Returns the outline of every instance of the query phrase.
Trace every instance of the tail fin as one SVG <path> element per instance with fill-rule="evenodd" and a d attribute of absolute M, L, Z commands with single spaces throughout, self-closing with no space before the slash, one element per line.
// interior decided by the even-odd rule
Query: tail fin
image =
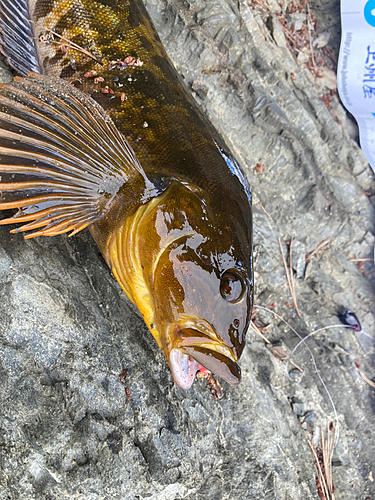
<path fill-rule="evenodd" d="M 30 238 L 41 235 L 50 236 L 72 231 L 71 236 L 102 217 L 108 205 L 124 183 L 133 175 L 144 174 L 134 153 L 125 139 L 102 108 L 88 96 L 62 80 L 32 74 L 26 80 L 17 76 L 12 84 L 0 84 L 0 209 L 20 209 L 13 217 L 0 221 L 0 225 L 24 222 L 28 224 L 10 232 L 36 231 L 25 238 Z"/>
<path fill-rule="evenodd" d="M 38 56 L 33 29 L 33 25 L 30 19 L 29 6 L 30 0 L 0 0 L 0 51 L 6 57 L 9 64 L 20 74 L 25 76 L 30 72 L 42 73 L 43 71 Z"/>

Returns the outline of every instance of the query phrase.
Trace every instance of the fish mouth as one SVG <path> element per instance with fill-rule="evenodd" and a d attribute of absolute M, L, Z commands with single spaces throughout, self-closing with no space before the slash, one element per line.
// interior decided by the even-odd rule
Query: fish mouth
<path fill-rule="evenodd" d="M 174 380 L 179 387 L 186 390 L 190 388 L 194 381 L 199 365 L 201 365 L 209 371 L 223 379 L 231 385 L 239 385 L 241 378 L 241 371 L 232 350 L 219 341 L 212 327 L 203 332 L 195 328 L 183 328 L 179 330 L 172 349 L 169 354 L 169 364 Z"/>

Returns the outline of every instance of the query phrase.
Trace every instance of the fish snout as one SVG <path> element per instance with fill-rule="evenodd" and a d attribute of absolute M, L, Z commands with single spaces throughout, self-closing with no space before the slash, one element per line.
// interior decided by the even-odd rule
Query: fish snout
<path fill-rule="evenodd" d="M 194 381 L 195 375 L 198 369 L 198 364 L 202 366 L 215 375 L 220 377 L 231 385 L 239 385 L 241 378 L 241 373 L 239 365 L 235 362 L 239 359 L 236 354 L 237 349 L 226 346 L 210 325 L 195 323 L 197 324 L 185 326 L 180 325 L 180 328 L 174 328 L 175 333 L 175 337 L 171 343 L 172 348 L 169 353 L 168 360 L 173 377 L 177 385 L 183 389 L 189 389 Z"/>

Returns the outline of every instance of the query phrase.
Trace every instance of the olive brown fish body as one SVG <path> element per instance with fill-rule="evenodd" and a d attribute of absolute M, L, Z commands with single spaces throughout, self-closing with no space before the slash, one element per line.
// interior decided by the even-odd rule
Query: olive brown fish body
<path fill-rule="evenodd" d="M 88 226 L 106 261 L 126 294 L 138 307 L 148 327 L 168 360 L 175 382 L 185 390 L 191 386 L 199 363 L 232 384 L 240 382 L 240 371 L 236 362 L 242 353 L 252 305 L 252 233 L 251 192 L 245 177 L 221 138 L 200 112 L 195 102 L 185 89 L 169 60 L 143 5 L 134 1 L 38 0 L 0 0 L 0 29 L 1 49 L 15 69 L 24 76 L 29 72 L 39 73 L 0 87 L 0 193 L 0 209 L 19 208 L 18 214 L 0 223 L 29 222 L 14 232 L 37 229 L 32 235 L 52 235 L 70 231 L 74 233 Z M 12 48 L 20 36 L 20 26 L 26 34 L 19 51 Z M 19 19 L 13 14 L 14 2 L 25 14 Z"/>

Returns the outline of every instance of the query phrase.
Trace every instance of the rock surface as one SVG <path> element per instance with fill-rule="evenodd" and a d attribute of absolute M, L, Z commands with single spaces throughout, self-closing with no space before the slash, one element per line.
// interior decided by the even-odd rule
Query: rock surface
<path fill-rule="evenodd" d="M 300 423 L 319 436 L 319 428 L 336 419 L 331 404 L 314 368 L 309 351 L 301 345 L 291 358 L 304 370 L 303 374 L 289 366 L 273 356 L 263 340 L 250 331 L 241 363 L 243 380 L 237 389 L 224 385 L 225 397 L 215 402 L 202 378 L 186 393 L 174 385 L 165 360 L 138 315 L 115 282 L 88 233 L 27 242 L 4 227 L 0 229 L 0 499 L 170 500 L 317 499 L 313 458 Z M 332 91 L 335 85 L 333 69 L 324 65 L 319 79 L 308 69 L 310 43 L 292 54 L 277 15 L 286 13 L 275 0 L 253 2 L 241 0 L 147 0 L 146 4 L 171 57 L 204 110 L 242 164 L 253 188 L 256 256 L 256 302 L 262 306 L 277 303 L 275 311 L 303 336 L 318 328 L 338 323 L 337 312 L 343 307 L 356 311 L 365 331 L 374 336 L 374 262 L 364 262 L 364 270 L 349 259 L 374 258 L 374 206 L 364 192 L 374 187 L 374 176 L 355 140 L 356 129 Z M 307 342 L 337 410 L 341 430 L 333 459 L 333 477 L 337 500 L 375 499 L 375 390 L 362 379 L 358 370 L 374 380 L 374 342 L 363 334 L 337 327 L 317 334 Z M 317 0 L 309 5 L 318 22 L 318 32 L 310 32 L 318 48 L 327 41 L 337 56 L 339 33 L 339 1 Z M 259 324 L 269 325 L 266 336 L 292 351 L 299 339 L 285 324 L 263 310 L 258 311 Z M 294 287 L 302 319 L 297 318 L 291 299 L 278 242 L 279 237 L 288 256 L 287 242 L 293 237 Z M 305 9 L 285 17 L 286 26 L 308 25 Z M 306 263 L 304 258 L 328 237 L 330 241 Z M 3 81 L 10 76 L 2 65 L 0 75 Z M 125 368 L 129 370 L 123 382 L 119 376 Z"/>

